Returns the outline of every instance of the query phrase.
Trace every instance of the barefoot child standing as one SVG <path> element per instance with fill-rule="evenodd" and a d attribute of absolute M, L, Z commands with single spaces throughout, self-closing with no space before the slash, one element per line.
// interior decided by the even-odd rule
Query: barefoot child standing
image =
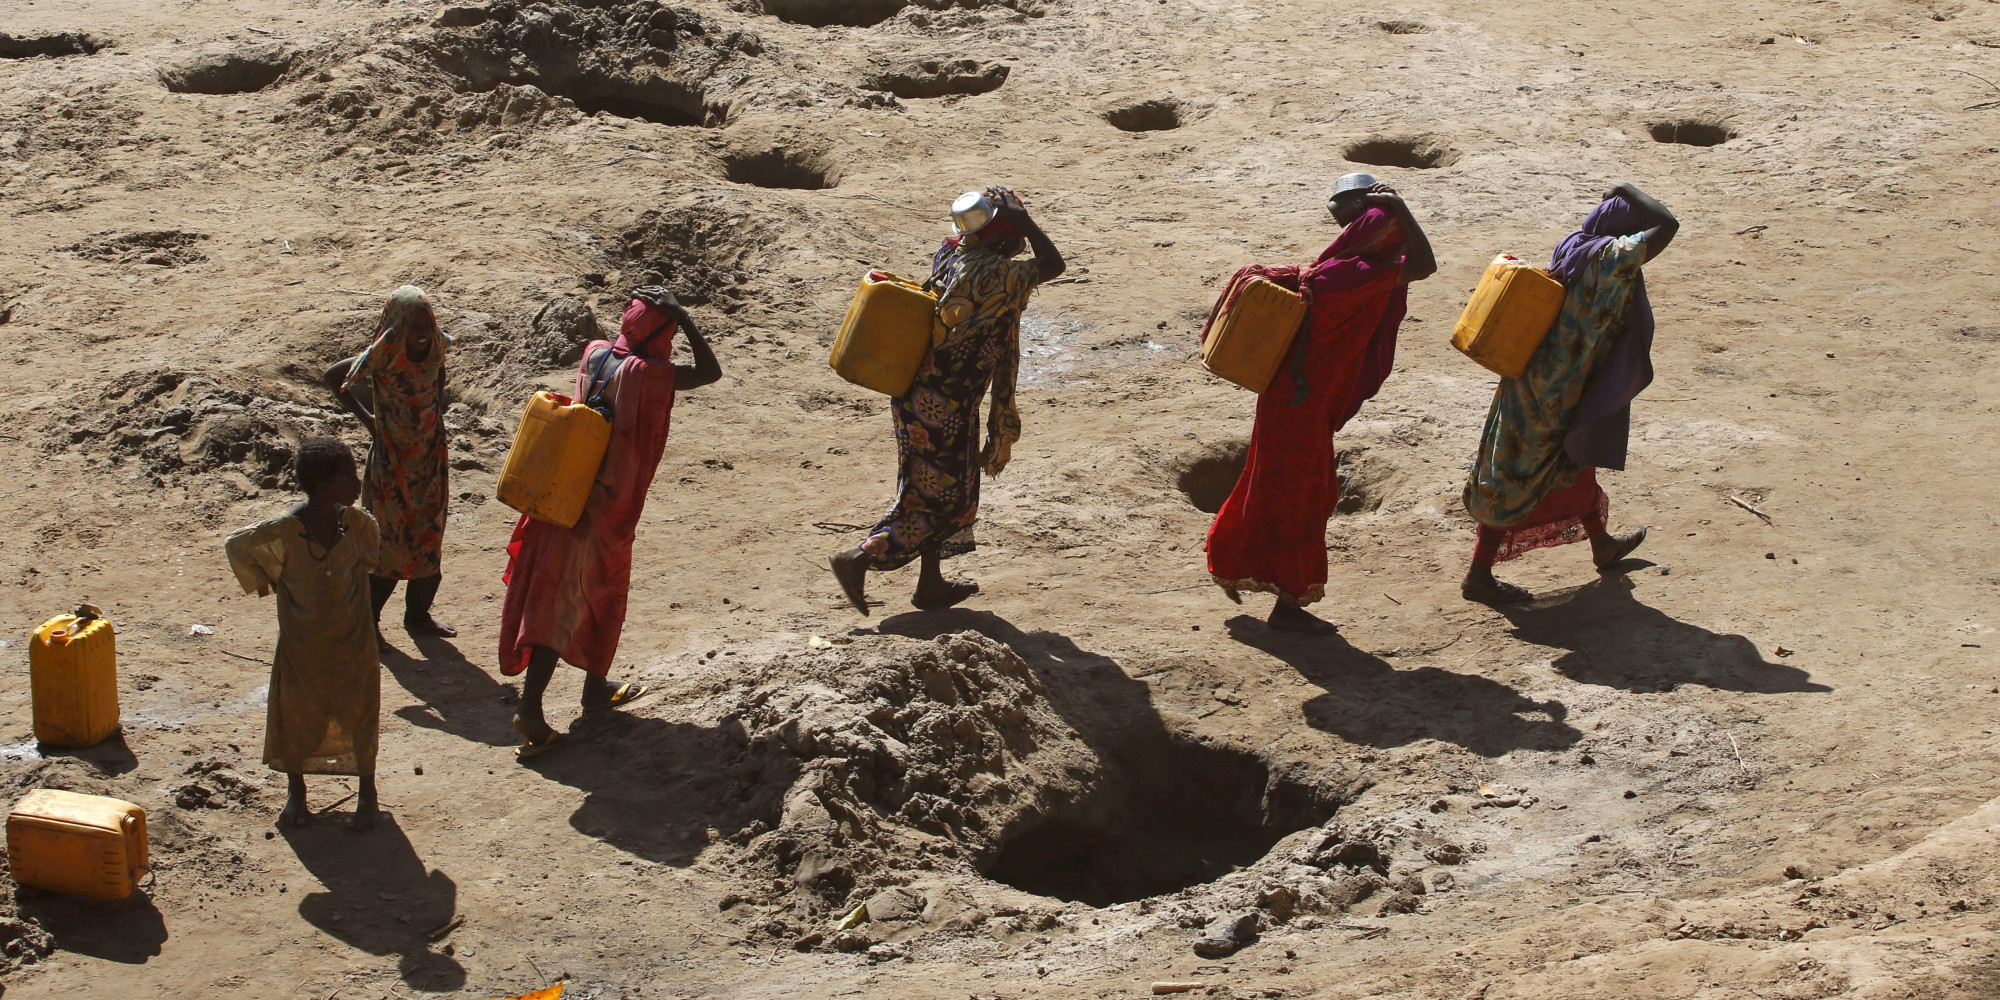
<path fill-rule="evenodd" d="M 225 541 L 226 556 L 244 591 L 261 597 L 276 591 L 279 631 L 268 694 L 264 763 L 288 775 L 288 798 L 279 822 L 294 827 L 309 819 L 304 774 L 358 775 L 360 788 L 352 825 L 357 830 L 371 829 L 378 818 L 374 774 L 379 732 L 380 675 L 369 580 L 378 558 L 379 536 L 375 520 L 354 505 L 362 488 L 352 454 L 344 443 L 327 437 L 302 441 L 295 461 L 295 479 L 308 498 L 279 517 L 232 533 Z"/>

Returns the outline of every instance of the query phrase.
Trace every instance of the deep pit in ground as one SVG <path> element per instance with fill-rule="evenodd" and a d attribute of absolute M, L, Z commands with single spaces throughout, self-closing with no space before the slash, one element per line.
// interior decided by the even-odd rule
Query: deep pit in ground
<path fill-rule="evenodd" d="M 1376 26 L 1382 31 L 1393 34 L 1417 34 L 1430 32 L 1432 28 L 1428 25 L 1421 22 L 1409 20 L 1387 20 L 1377 22 Z"/>
<path fill-rule="evenodd" d="M 1431 169 L 1449 166 L 1459 160 L 1460 152 L 1428 139 L 1369 138 L 1349 144 L 1342 151 L 1343 157 L 1349 161 L 1363 164 L 1411 169 Z"/>
<path fill-rule="evenodd" d="M 1185 121 L 1184 109 L 1180 102 L 1172 99 L 1155 99 L 1122 106 L 1104 112 L 1103 117 L 1108 123 L 1123 131 L 1132 132 L 1161 131 L 1179 128 Z"/>
<path fill-rule="evenodd" d="M 1171 736 L 1158 745 L 1114 751 L 1110 761 L 1120 773 L 1114 781 L 1098 782 L 1098 799 L 1069 804 L 1059 813 L 1006 836 L 984 871 L 989 878 L 1037 895 L 1101 907 L 1171 893 L 1208 882 L 1260 860 L 1284 835 L 1325 822 L 1339 805 L 1334 796 L 1284 773 L 1275 773 L 1255 754 Z"/>
<path fill-rule="evenodd" d="M 1649 134 L 1655 142 L 1666 144 L 1678 144 L 1702 147 L 1712 147 L 1726 142 L 1736 137 L 1736 133 L 1726 126 L 1714 121 L 1688 120 L 1684 119 L 1651 123 L 1648 127 Z"/>
<path fill-rule="evenodd" d="M 725 177 L 732 182 L 777 189 L 822 190 L 837 186 L 840 176 L 839 166 L 818 154 L 783 148 L 773 148 L 764 150 L 728 154 L 723 159 Z"/>

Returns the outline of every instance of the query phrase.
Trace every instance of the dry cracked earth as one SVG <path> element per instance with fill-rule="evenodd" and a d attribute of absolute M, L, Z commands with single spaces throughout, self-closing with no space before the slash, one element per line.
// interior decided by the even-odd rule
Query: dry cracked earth
<path fill-rule="evenodd" d="M 1294 0 L 733 0 L 444 4 L 423 0 L 4 0 L 0 24 L 0 550 L 0 783 L 114 793 L 149 810 L 156 878 L 120 905 L 18 889 L 0 897 L 0 983 L 10 997 L 502 997 L 566 980 L 570 997 L 1135 997 L 1171 988 L 1229 998 L 1988 998 L 2000 996 L 2000 662 L 1995 377 L 2000 371 L 2000 5 L 1989 0 L 1331 5 Z M 452 502 L 440 615 L 463 630 L 451 644 L 389 633 L 380 770 L 387 823 L 351 835 L 343 781 L 315 781 L 316 823 L 278 832 L 282 781 L 258 764 L 273 609 L 235 590 L 220 537 L 290 503 L 288 463 L 303 435 L 363 436 L 316 384 L 321 369 L 361 347 L 389 287 L 426 286 L 452 333 Z M 1495 252 L 1542 255 L 1617 180 L 1656 192 L 1684 221 L 1674 248 L 1650 266 L 1659 378 L 1636 407 L 1631 469 L 1606 477 L 1616 522 L 1653 528 L 1641 558 L 1599 577 L 1577 549 L 1544 550 L 1505 568 L 1540 599 L 1500 612 L 1458 598 L 1472 533 L 1457 498 L 1493 381 L 1445 343 L 1466 291 Z M 1334 236 L 1321 202 L 1337 174 L 1372 169 L 1402 190 L 1437 243 L 1441 274 L 1415 287 L 1394 376 L 1338 440 L 1347 497 L 1327 534 L 1336 638 L 1276 635 L 1206 581 L 1201 533 L 1240 469 L 1253 401 L 1190 360 L 1220 280 L 1243 263 L 1306 260 Z M 522 398 L 568 379 L 585 339 L 615 324 L 624 288 L 666 280 L 718 344 L 725 380 L 683 398 L 641 530 L 620 671 L 657 689 L 627 713 L 557 715 L 575 742 L 524 767 L 511 754 L 514 687 L 492 663 L 509 512 L 490 497 Z M 1067 280 L 1038 291 L 1023 323 L 1023 442 L 985 493 L 981 549 L 961 562 L 985 592 L 945 614 L 907 608 L 913 569 L 876 578 L 871 618 L 840 602 L 823 560 L 887 505 L 895 460 L 885 402 L 830 372 L 825 352 L 863 269 L 920 270 L 956 192 L 998 181 L 1016 187 L 1072 261 Z M 85 752 L 32 741 L 24 635 L 84 599 L 118 625 L 123 733 Z M 1196 953 L 1201 935 L 1255 928 L 1234 953 Z"/>

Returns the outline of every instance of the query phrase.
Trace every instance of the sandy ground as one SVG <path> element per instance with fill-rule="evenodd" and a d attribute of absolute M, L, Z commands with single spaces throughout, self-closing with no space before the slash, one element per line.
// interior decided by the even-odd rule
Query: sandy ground
<path fill-rule="evenodd" d="M 116 907 L 20 891 L 7 996 L 510 996 L 563 978 L 582 997 L 1124 997 L 1172 980 L 1226 997 L 2000 997 L 2000 725 L 1994 489 L 1998 108 L 2000 8 L 1989 0 L 1395 7 L 1082 0 L 946 9 L 769 1 L 446 10 L 435 3 L 8 0 L 0 56 L 0 418 L 0 613 L 15 679 L 0 688 L 5 781 L 118 793 L 153 816 L 157 881 Z M 315 384 L 318 370 L 361 347 L 384 292 L 403 281 L 428 287 L 454 333 L 454 502 L 439 615 L 463 629 L 453 644 L 389 633 L 380 773 L 388 822 L 365 837 L 345 832 L 341 781 L 314 781 L 317 824 L 277 834 L 282 783 L 258 764 L 273 608 L 235 592 L 220 538 L 291 503 L 282 470 L 300 433 L 360 434 Z M 620 672 L 659 691 L 623 715 L 575 718 L 575 746 L 521 767 L 492 650 L 510 511 L 488 498 L 522 397 L 567 380 L 564 337 L 534 319 L 552 296 L 575 295 L 606 325 L 649 270 L 678 287 L 722 355 L 724 382 L 682 398 L 640 535 Z M 1284 638 L 1205 584 L 1201 531 L 1247 435 L 1253 400 L 1189 360 L 1218 281 L 1241 263 L 1308 259 L 1335 235 L 1321 202 L 1350 157 L 1379 160 L 1431 232 L 1443 270 L 1414 289 L 1395 375 L 1339 439 L 1354 501 L 1329 529 L 1331 639 Z M 1642 560 L 1600 578 L 1577 547 L 1540 552 L 1503 568 L 1542 600 L 1501 614 L 1457 596 L 1472 534 L 1457 499 L 1492 381 L 1445 343 L 1466 291 L 1495 252 L 1540 256 L 1618 179 L 1657 193 L 1684 221 L 1676 245 L 1646 270 L 1659 318 L 1655 383 L 1636 406 L 1632 467 L 1605 477 L 1616 524 L 1653 526 Z M 920 269 L 954 193 L 994 181 L 1017 186 L 1084 279 L 1038 290 L 1024 323 L 1023 442 L 984 495 L 981 550 L 959 564 L 985 591 L 949 614 L 907 608 L 914 568 L 873 579 L 874 617 L 844 608 L 822 562 L 886 505 L 895 463 L 885 402 L 830 372 L 824 353 L 862 268 Z M 82 599 L 100 604 L 119 627 L 123 735 L 70 755 L 32 742 L 23 635 Z M 1260 940 L 1221 960 L 1190 951 L 1203 926 L 1255 908 Z M 1018 845 L 1107 838 L 1064 877 Z M 834 924 L 865 900 L 872 919 L 841 936 Z"/>

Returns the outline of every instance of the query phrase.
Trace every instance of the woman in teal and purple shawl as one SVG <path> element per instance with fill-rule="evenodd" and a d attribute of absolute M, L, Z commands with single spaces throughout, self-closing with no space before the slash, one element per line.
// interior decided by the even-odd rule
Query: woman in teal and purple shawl
<path fill-rule="evenodd" d="M 1492 565 L 1539 548 L 1589 539 L 1596 567 L 1604 570 L 1624 559 L 1645 539 L 1645 527 L 1617 536 L 1607 532 L 1608 499 L 1595 479 L 1596 468 L 1624 469 L 1632 401 L 1651 381 L 1650 351 L 1655 325 L 1640 266 L 1663 251 L 1678 230 L 1678 221 L 1659 202 L 1629 184 L 1620 184 L 1587 216 L 1579 230 L 1557 244 L 1549 271 L 1565 285 L 1567 297 L 1556 321 L 1519 379 L 1503 379 L 1495 394 L 1463 498 L 1466 509 L 1478 523 L 1478 541 L 1461 591 L 1469 600 L 1515 603 L 1532 598 L 1527 590 L 1494 578 Z"/>

